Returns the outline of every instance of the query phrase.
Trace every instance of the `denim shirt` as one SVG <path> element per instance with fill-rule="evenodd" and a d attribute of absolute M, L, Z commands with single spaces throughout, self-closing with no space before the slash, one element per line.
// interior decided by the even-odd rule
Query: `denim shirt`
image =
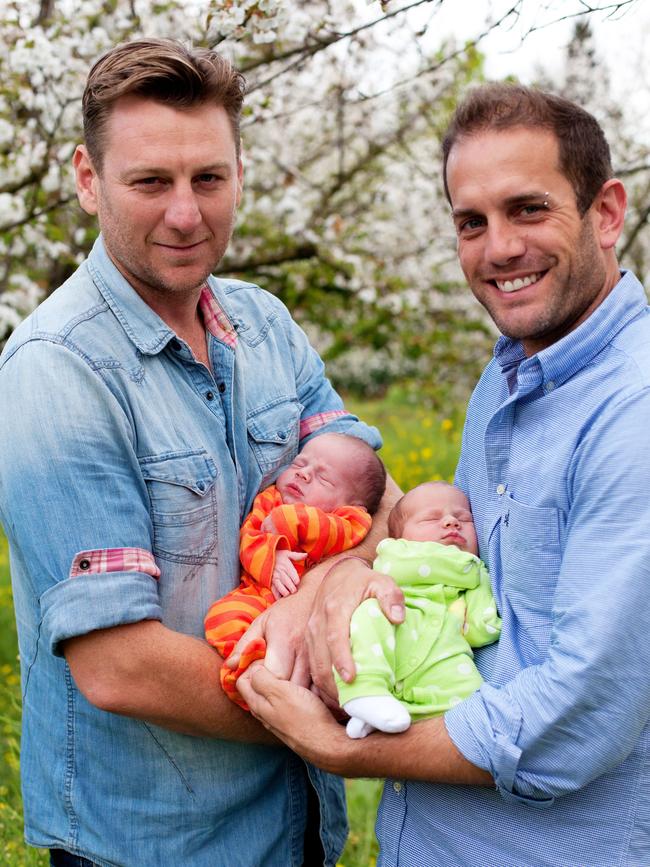
<path fill-rule="evenodd" d="M 111 262 L 100 239 L 79 270 L 13 333 L 0 360 L 0 516 L 9 540 L 22 676 L 23 707 L 22 776 L 27 841 L 35 846 L 64 848 L 104 865 L 213 867 L 301 865 L 307 806 L 307 766 L 288 749 L 185 736 L 143 721 L 107 713 L 92 706 L 77 689 L 60 649 L 65 638 L 152 618 L 181 633 L 202 637 L 204 616 L 210 604 L 239 583 L 238 530 L 255 497 L 298 452 L 300 431 L 336 430 L 360 436 L 377 448 L 378 434 L 347 413 L 324 375 L 321 361 L 279 300 L 250 283 L 209 278 L 209 288 L 237 337 L 229 342 L 207 334 L 212 373 L 133 290 Z M 335 863 L 347 833 L 342 780 L 308 767 L 321 806 L 321 837 L 328 865 Z M 113 550 L 150 551 L 161 574 L 126 564 L 85 574 L 77 567 L 80 553 Z"/>
<path fill-rule="evenodd" d="M 558 342 L 527 359 L 519 342 L 502 337 L 470 401 L 456 481 L 469 495 L 479 537 L 480 553 L 489 569 L 503 626 L 499 642 L 476 651 L 477 666 L 487 682 L 445 715 L 446 730 L 465 758 L 494 775 L 494 789 L 393 781 L 385 789 L 377 830 L 382 849 L 379 865 L 463 867 L 568 867 L 637 867 L 650 864 L 650 547 L 648 532 L 650 525 L 650 312 L 643 287 L 629 271 L 585 322 Z"/>

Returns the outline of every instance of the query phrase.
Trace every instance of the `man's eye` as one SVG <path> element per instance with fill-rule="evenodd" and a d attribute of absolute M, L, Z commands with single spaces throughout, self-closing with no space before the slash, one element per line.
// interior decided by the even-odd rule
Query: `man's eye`
<path fill-rule="evenodd" d="M 135 184 L 142 186 L 154 186 L 163 183 L 161 179 L 157 177 L 147 177 L 136 180 Z"/>
<path fill-rule="evenodd" d="M 204 173 L 197 176 L 195 180 L 199 183 L 205 186 L 212 186 L 218 183 L 223 180 L 222 176 L 212 173 Z"/>
<path fill-rule="evenodd" d="M 546 205 L 539 203 L 531 203 L 521 207 L 519 213 L 524 217 L 537 217 L 544 213 L 544 212 L 548 211 L 548 207 Z"/>
<path fill-rule="evenodd" d="M 476 216 L 468 218 L 457 224 L 457 232 L 459 236 L 470 236 L 480 231 L 484 225 L 484 218 Z"/>

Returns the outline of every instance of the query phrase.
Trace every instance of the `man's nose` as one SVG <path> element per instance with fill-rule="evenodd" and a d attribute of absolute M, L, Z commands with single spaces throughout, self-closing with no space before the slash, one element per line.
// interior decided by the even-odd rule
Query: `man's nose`
<path fill-rule="evenodd" d="M 526 248 L 524 236 L 518 227 L 514 226 L 507 220 L 502 220 L 488 224 L 486 235 L 486 257 L 491 264 L 501 266 L 507 265 L 511 260 L 516 259 L 524 255 Z"/>
<path fill-rule="evenodd" d="M 195 193 L 190 184 L 174 187 L 170 192 L 170 198 L 165 213 L 165 225 L 168 227 L 184 234 L 191 234 L 202 223 L 202 217 Z"/>

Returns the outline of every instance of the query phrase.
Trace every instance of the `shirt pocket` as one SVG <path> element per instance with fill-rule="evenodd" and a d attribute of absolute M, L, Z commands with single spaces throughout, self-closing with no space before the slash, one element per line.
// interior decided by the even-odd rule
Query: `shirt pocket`
<path fill-rule="evenodd" d="M 264 488 L 274 479 L 280 469 L 290 463 L 298 452 L 300 419 L 303 406 L 294 398 L 284 398 L 250 411 L 247 417 L 247 425 L 249 445 L 261 472 L 262 478 L 259 487 Z"/>
<path fill-rule="evenodd" d="M 202 449 L 141 457 L 139 461 L 150 499 L 150 510 L 153 529 L 153 553 L 157 557 L 179 563 L 200 564 L 217 561 L 217 510 L 216 483 L 218 471 L 212 458 Z"/>
<path fill-rule="evenodd" d="M 507 495 L 504 501 L 501 520 L 500 547 L 504 591 L 518 620 L 528 630 L 542 630 L 544 634 L 537 637 L 546 645 L 550 632 L 554 596 L 562 560 L 562 540 L 565 514 L 560 510 L 549 507 L 530 506 L 520 502 Z"/>

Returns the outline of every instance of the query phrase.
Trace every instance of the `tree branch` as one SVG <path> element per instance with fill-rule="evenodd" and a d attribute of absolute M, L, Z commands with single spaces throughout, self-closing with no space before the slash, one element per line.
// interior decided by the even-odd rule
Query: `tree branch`
<path fill-rule="evenodd" d="M 239 273 L 259 270 L 263 268 L 283 264 L 294 261 L 302 261 L 318 257 L 318 250 L 315 244 L 308 242 L 282 251 L 274 255 L 262 256 L 256 259 L 226 261 L 223 266 L 219 266 L 214 272 L 215 274 L 232 273 Z"/>

